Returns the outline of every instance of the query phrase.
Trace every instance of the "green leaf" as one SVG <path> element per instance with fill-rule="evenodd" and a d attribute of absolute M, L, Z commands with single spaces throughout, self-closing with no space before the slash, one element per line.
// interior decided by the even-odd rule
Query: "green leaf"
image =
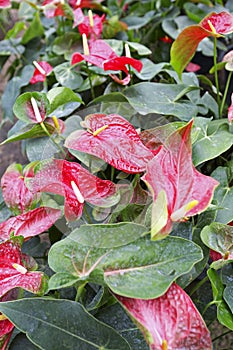
<path fill-rule="evenodd" d="M 21 88 L 29 84 L 29 82 L 33 74 L 34 69 L 32 65 L 26 65 L 23 69 L 20 76 L 14 77 L 10 80 L 8 82 L 4 90 L 2 97 L 2 103 L 3 117 L 4 119 L 8 118 L 9 119 L 13 122 L 14 116 L 13 111 L 13 107 L 17 97 L 19 96 Z"/>
<path fill-rule="evenodd" d="M 155 64 L 150 60 L 146 58 L 144 58 L 140 60 L 143 64 L 142 71 L 141 69 L 140 73 L 135 70 L 134 69 L 134 73 L 139 79 L 144 80 L 150 80 L 159 73 L 160 73 L 166 64 L 167 63 L 159 63 Z"/>
<path fill-rule="evenodd" d="M 216 222 L 214 222 L 210 225 L 205 227 L 204 228 L 201 232 L 201 238 L 204 243 L 210 248 L 217 252 L 218 252 L 223 256 L 227 253 L 232 254 L 232 258 L 233 256 L 233 227 Z"/>
<path fill-rule="evenodd" d="M 150 49 L 145 46 L 141 44 L 136 42 L 132 42 L 126 41 L 126 42 L 132 49 L 136 50 L 138 54 L 142 56 L 145 55 L 150 55 L 152 53 Z"/>
<path fill-rule="evenodd" d="M 20 43 L 20 39 L 18 37 L 17 39 L 5 40 L 0 41 L 0 56 L 4 56 L 17 55 L 21 54 L 25 51 L 25 47 L 24 46 L 19 44 Z"/>
<path fill-rule="evenodd" d="M 77 72 L 75 71 L 74 67 L 71 66 L 69 62 L 66 62 L 56 66 L 54 69 L 55 76 L 60 85 L 67 87 L 73 90 L 77 89 L 78 88 L 82 85 L 83 81 L 83 79 L 81 75 Z"/>
<path fill-rule="evenodd" d="M 216 188 L 213 199 L 217 202 L 218 209 L 217 214 L 215 221 L 217 221 L 226 224 L 232 221 L 233 219 L 232 202 L 233 204 L 233 186 L 230 185 L 231 179 L 229 173 L 229 169 L 225 167 L 218 167 L 212 172 L 211 176 L 216 179 L 220 183 L 218 187 Z"/>
<path fill-rule="evenodd" d="M 175 280 L 180 276 L 190 271 L 194 264 L 202 259 L 202 251 L 197 245 L 190 241 L 176 237 L 168 237 L 160 241 L 153 242 L 146 237 L 124 246 L 113 249 L 92 248 L 75 242 L 69 237 L 53 245 L 49 253 L 49 265 L 55 272 L 71 274 L 80 278 L 80 280 L 90 280 L 95 283 L 100 283 L 101 274 L 104 274 L 104 282 L 117 294 L 124 295 L 129 297 L 146 299 L 155 298 L 163 294 L 171 284 Z"/>
<path fill-rule="evenodd" d="M 172 115 L 177 117 L 182 120 L 188 121 L 197 114 L 197 106 L 188 100 L 181 100 L 177 101 L 178 96 L 183 93 L 187 86 L 182 84 L 178 85 L 173 84 L 155 83 L 143 82 L 145 83 L 140 83 L 127 88 L 124 90 L 124 94 L 134 109 L 139 113 L 145 115 L 151 113 L 155 113 L 167 115 Z"/>
<path fill-rule="evenodd" d="M 223 295 L 224 299 L 229 307 L 233 315 L 233 285 L 228 285 L 225 289 Z"/>
<path fill-rule="evenodd" d="M 68 52 L 72 52 L 79 51 L 80 49 L 80 35 L 76 33 L 72 32 L 68 32 L 61 36 L 59 36 L 54 40 L 52 48 L 53 52 L 57 55 L 63 55 Z"/>
<path fill-rule="evenodd" d="M 20 333 L 15 337 L 11 343 L 10 348 L 10 350 L 39 350 L 39 348 L 33 344 L 28 340 L 24 334 Z"/>
<path fill-rule="evenodd" d="M 14 38 L 16 38 L 19 33 L 23 30 L 26 29 L 26 26 L 24 22 L 17 21 L 14 25 L 12 29 L 8 30 L 7 35 L 6 33 L 5 39 Z"/>
<path fill-rule="evenodd" d="M 49 112 L 50 114 L 58 108 L 63 105 L 65 105 L 70 102 L 78 102 L 79 104 L 79 106 L 82 102 L 81 96 L 78 94 L 72 91 L 70 88 L 66 87 L 58 87 L 51 89 L 47 94 L 47 96 L 50 102 L 50 107 Z"/>
<path fill-rule="evenodd" d="M 127 222 L 120 222 L 122 223 L 110 224 L 100 224 L 84 225 L 79 228 L 75 229 L 69 236 L 70 239 L 82 245 L 86 245 L 90 247 L 103 248 L 113 248 L 122 246 L 132 242 L 136 240 L 146 232 L 146 228 L 144 226 L 133 223 Z"/>
<path fill-rule="evenodd" d="M 29 124 L 23 128 L 17 133 L 12 135 L 9 137 L 4 141 L 0 144 L 4 144 L 21 140 L 30 138 L 36 138 L 40 137 L 47 136 L 47 135 L 42 128 L 41 125 L 37 124 L 33 125 L 34 124 Z M 49 133 L 52 134 L 54 131 L 55 129 L 56 128 L 51 125 L 52 124 L 44 123 Z"/>
<path fill-rule="evenodd" d="M 28 299 L 24 299 L 11 302 L 1 302 L 0 309 L 18 329 L 25 333 L 30 340 L 41 349 L 46 350 L 82 349 L 85 350 L 104 349 L 108 350 L 112 349 L 124 350 L 131 349 L 125 339 L 120 336 L 115 330 L 99 321 L 86 311 L 82 305 L 76 302 L 67 300 L 54 300 L 42 298 L 34 298 Z"/>
<path fill-rule="evenodd" d="M 148 16 L 140 17 L 129 15 L 131 16 L 124 17 L 123 19 L 124 23 L 126 23 L 128 27 L 128 30 L 137 29 L 138 29 L 144 26 L 151 21 L 151 18 Z"/>
<path fill-rule="evenodd" d="M 28 28 L 25 32 L 21 40 L 22 44 L 26 44 L 31 40 L 37 37 L 40 37 L 44 35 L 44 28 L 40 20 L 39 12 L 36 12 L 33 17 L 33 19 Z"/>
<path fill-rule="evenodd" d="M 209 119 L 199 117 L 201 118 L 196 118 L 194 122 L 194 126 L 199 130 L 198 136 L 193 145 L 193 162 L 195 166 L 196 166 L 206 161 L 214 158 L 218 156 L 227 150 L 232 146 L 233 142 L 232 134 L 229 131 L 229 127 L 227 122 L 225 119 L 212 121 Z"/>

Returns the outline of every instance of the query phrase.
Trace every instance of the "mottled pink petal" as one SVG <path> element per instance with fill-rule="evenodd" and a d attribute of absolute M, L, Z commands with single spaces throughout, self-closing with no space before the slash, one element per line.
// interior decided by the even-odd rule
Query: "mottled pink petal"
<path fill-rule="evenodd" d="M 0 8 L 4 8 L 12 6 L 11 5 L 10 0 L 0 0 Z"/>
<path fill-rule="evenodd" d="M 99 38 L 100 38 L 101 35 L 103 30 L 103 23 L 105 19 L 105 15 L 100 16 L 96 14 L 94 15 L 93 16 L 93 26 L 90 25 L 90 20 L 89 16 L 84 16 L 82 21 L 81 22 L 78 26 L 78 29 L 81 35 L 84 34 L 88 37 L 95 40 Z"/>
<path fill-rule="evenodd" d="M 65 207 L 64 209 L 66 218 L 70 221 L 78 218 L 82 215 L 82 211 L 85 200 L 86 201 L 94 205 L 102 206 L 106 200 L 116 192 L 116 186 L 110 181 L 106 180 L 102 180 L 90 173 L 79 164 L 77 163 L 65 161 L 65 160 L 54 159 L 47 162 L 42 163 L 41 168 L 30 182 L 30 189 L 34 192 L 48 192 L 61 195 L 65 197 Z M 73 186 L 77 186 L 80 193 L 80 198 L 77 197 Z M 76 184 L 72 186 L 72 181 Z"/>
<path fill-rule="evenodd" d="M 228 109 L 228 119 L 229 123 L 232 123 L 233 121 L 233 94 L 232 92 L 231 99 L 231 105 Z"/>
<path fill-rule="evenodd" d="M 37 272 L 30 272 L 25 269 L 22 258 L 20 245 L 17 242 L 7 241 L 0 244 L 0 297 L 1 297 L 11 290 L 17 287 L 20 287 L 34 293 L 38 293 L 42 290 L 43 286 L 43 273 Z"/>
<path fill-rule="evenodd" d="M 118 169 L 130 173 L 139 173 L 145 170 L 148 161 L 152 159 L 155 154 L 143 145 L 137 132 L 133 126 L 124 118 L 116 114 L 104 115 L 106 114 L 92 114 L 85 119 L 85 126 L 89 131 L 79 130 L 74 132 L 66 139 L 65 146 L 68 148 L 76 150 L 97 156 Z"/>
<path fill-rule="evenodd" d="M 205 210 L 211 202 L 214 190 L 218 183 L 217 181 L 210 177 L 202 174 L 195 169 L 192 163 L 191 138 L 191 129 L 193 121 L 190 121 L 186 126 L 179 129 L 169 136 L 166 143 L 159 152 L 147 165 L 147 172 L 142 178 L 149 186 L 153 193 L 154 201 L 156 201 L 160 193 L 164 191 L 166 195 L 168 217 L 167 223 L 161 231 L 156 234 L 162 233 L 165 237 L 171 230 L 173 221 L 183 221 L 187 217 L 195 215 Z M 198 201 L 193 207 L 189 208 L 189 203 L 193 203 L 194 201 Z M 184 210 L 187 205 L 187 211 Z"/>
<path fill-rule="evenodd" d="M 40 70 L 37 68 L 35 68 L 34 73 L 31 79 L 30 78 L 30 83 L 33 84 L 37 83 L 38 82 L 44 82 L 46 80 L 46 76 L 53 70 L 53 68 L 48 62 L 44 61 L 40 61 L 36 63 L 41 67 L 41 70 Z M 44 74 L 43 72 L 44 70 Z"/>
<path fill-rule="evenodd" d="M 14 236 L 22 236 L 26 239 L 40 234 L 49 229 L 59 218 L 61 214 L 61 211 L 57 209 L 46 207 L 40 207 L 23 214 L 13 217 L 4 222 L 0 223 L 0 240 L 4 241 L 10 238 L 10 234 L 14 231 Z"/>
<path fill-rule="evenodd" d="M 200 26 L 213 34 L 214 34 L 213 29 L 211 28 L 210 21 L 217 34 L 229 34 L 233 32 L 233 15 L 228 12 L 224 11 L 219 13 L 213 12 L 208 15 L 200 22 Z"/>
<path fill-rule="evenodd" d="M 1 179 L 1 183 L 2 193 L 4 200 L 6 204 L 16 215 L 22 213 L 31 209 L 37 198 L 30 192 L 25 183 L 25 178 L 26 178 L 23 174 L 21 165 L 17 164 L 11 164 L 7 169 L 3 175 Z"/>
<path fill-rule="evenodd" d="M 190 298 L 177 284 L 173 283 L 166 293 L 159 298 L 146 300 L 128 298 L 117 295 L 114 295 L 118 300 L 129 313 L 135 321 L 144 334 L 145 338 L 150 346 L 151 350 L 204 350 L 211 350 L 212 346 L 210 334 L 201 316 Z"/>
<path fill-rule="evenodd" d="M 104 0 L 69 0 L 69 5 L 73 7 L 74 9 L 79 8 L 97 8 L 97 10 L 99 6 L 98 5 Z"/>
<path fill-rule="evenodd" d="M 189 63 L 188 64 L 185 69 L 187 72 L 196 72 L 201 69 L 201 66 L 197 64 L 191 62 Z"/>

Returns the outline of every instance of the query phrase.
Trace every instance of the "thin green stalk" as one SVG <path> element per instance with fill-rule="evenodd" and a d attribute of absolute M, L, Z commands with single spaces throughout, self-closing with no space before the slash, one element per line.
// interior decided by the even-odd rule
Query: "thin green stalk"
<path fill-rule="evenodd" d="M 84 282 L 84 283 L 80 285 L 77 289 L 77 293 L 75 299 L 76 302 L 80 301 L 80 300 L 82 296 L 85 292 L 85 287 L 87 283 L 88 282 Z"/>
<path fill-rule="evenodd" d="M 66 153 L 62 147 L 58 144 L 57 144 L 51 135 L 48 131 L 44 123 L 42 121 L 40 124 L 42 128 L 46 134 L 54 144 L 59 150 L 60 151 L 62 152 L 65 157 L 66 155 Z"/>
<path fill-rule="evenodd" d="M 221 105 L 220 110 L 220 117 L 222 117 L 222 115 L 226 99 L 229 88 L 232 75 L 233 72 L 231 70 L 228 75 L 228 76 L 225 89 Z"/>
<path fill-rule="evenodd" d="M 209 280 L 208 276 L 207 276 L 204 278 L 198 283 L 193 287 L 189 294 L 191 296 L 206 282 Z"/>
<path fill-rule="evenodd" d="M 86 64 L 88 76 L 90 86 L 92 98 L 94 101 L 95 97 L 95 94 L 91 78 L 91 76 L 88 66 L 88 62 L 86 62 Z"/>
<path fill-rule="evenodd" d="M 205 306 L 205 307 L 202 313 L 202 317 L 204 315 L 208 308 L 212 305 L 216 305 L 221 303 L 223 301 L 218 301 L 214 300 L 210 302 Z"/>
<path fill-rule="evenodd" d="M 214 61 L 215 73 L 214 72 L 215 78 L 215 83 L 217 91 L 217 100 L 219 111 L 219 116 L 220 114 L 220 97 L 219 82 L 218 78 L 217 61 L 217 39 L 218 38 L 214 37 L 214 58 L 213 56 Z"/>
<path fill-rule="evenodd" d="M 224 336 L 230 333 L 232 333 L 232 330 L 230 330 L 226 331 L 226 332 L 221 334 L 221 335 L 218 336 L 213 339 L 212 338 L 212 342 L 214 342 Z"/>

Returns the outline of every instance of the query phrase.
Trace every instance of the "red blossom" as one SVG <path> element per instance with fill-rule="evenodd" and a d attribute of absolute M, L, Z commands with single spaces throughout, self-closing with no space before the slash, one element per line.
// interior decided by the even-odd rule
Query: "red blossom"
<path fill-rule="evenodd" d="M 188 349 L 197 350 L 212 350 L 212 345 L 210 334 L 201 316 L 189 296 L 177 284 L 173 283 L 166 293 L 159 298 L 146 300 L 129 298 L 115 295 L 117 299 L 135 321 L 144 334 L 145 338 L 149 344 L 151 350 L 175 350 L 173 349 L 180 350 Z"/>
<path fill-rule="evenodd" d="M 61 214 L 61 211 L 57 209 L 46 207 L 40 207 L 23 214 L 10 218 L 4 222 L 0 223 L 0 241 L 8 240 L 13 232 L 15 236 L 23 236 L 25 240 L 29 238 L 40 234 L 49 229 L 59 218 Z"/>
<path fill-rule="evenodd" d="M 94 15 L 93 16 L 91 12 L 89 12 L 89 16 L 84 16 L 83 21 L 78 25 L 78 29 L 81 35 L 84 34 L 92 39 L 96 39 L 100 38 L 101 35 L 103 30 L 103 23 L 105 19 L 105 15 L 100 16 L 96 14 Z"/>
<path fill-rule="evenodd" d="M 99 4 L 104 0 L 69 0 L 69 5 L 75 9 L 80 8 L 98 8 L 99 6 Z"/>
<path fill-rule="evenodd" d="M 152 214 L 152 225 L 151 230 L 152 238 L 160 239 L 165 237 L 172 230 L 173 222 L 185 221 L 188 217 L 193 216 L 205 210 L 211 202 L 214 190 L 218 183 L 215 179 L 204 175 L 196 170 L 192 163 L 191 133 L 191 129 L 193 121 L 190 121 L 186 126 L 179 129 L 170 135 L 167 140 L 158 153 L 147 165 L 147 172 L 142 178 L 148 185 L 153 194 L 154 200 Z"/>
<path fill-rule="evenodd" d="M 16 215 L 32 209 L 38 198 L 38 196 L 33 195 L 26 186 L 25 181 L 27 177 L 31 177 L 30 171 L 26 173 L 28 174 L 24 174 L 22 170 L 22 166 L 19 164 L 11 164 L 7 169 L 3 175 L 1 179 L 1 183 L 2 193 L 4 200 L 6 204 Z"/>
<path fill-rule="evenodd" d="M 57 159 L 53 159 L 48 162 L 43 162 L 40 169 L 30 183 L 30 189 L 34 192 L 48 192 L 60 195 L 65 197 L 64 211 L 66 218 L 70 221 L 80 218 L 82 214 L 84 203 L 86 201 L 94 205 L 100 206 L 104 206 L 108 205 L 108 200 L 116 193 L 116 186 L 110 181 L 101 179 L 93 175 L 83 168 L 80 164 Z"/>
<path fill-rule="evenodd" d="M 1 350 L 5 350 L 8 343 L 9 343 L 11 337 L 12 331 L 13 333 L 14 326 L 4 315 L 0 313 L 0 348 Z M 13 289 L 5 294 L 1 299 L 0 297 L 0 302 L 5 302 L 17 299 L 19 293 L 17 289 Z"/>
<path fill-rule="evenodd" d="M 223 11 L 224 12 L 217 13 L 213 12 L 206 16 L 200 23 L 196 25 L 192 25 L 187 27 L 181 32 L 173 43 L 171 49 L 171 64 L 180 76 L 183 71 L 194 55 L 199 43 L 206 37 L 221 37 L 222 35 L 229 34 L 233 31 L 233 15 L 227 12 Z"/>
<path fill-rule="evenodd" d="M 43 273 L 39 272 L 29 272 L 29 266 L 25 262 L 25 258 L 21 251 L 20 245 L 15 239 L 13 243 L 13 241 L 9 240 L 0 244 L 0 297 L 1 297 L 11 290 L 15 288 L 20 287 L 33 293 L 41 293 L 44 288 L 44 280 Z"/>
<path fill-rule="evenodd" d="M 190 62 L 189 62 L 185 69 L 187 72 L 196 72 L 201 69 L 201 66 L 197 64 Z"/>
<path fill-rule="evenodd" d="M 127 76 L 123 79 L 118 78 L 116 75 L 110 74 L 114 81 L 120 84 L 125 85 L 129 84 L 130 78 L 129 69 L 128 71 L 127 65 L 130 65 L 139 72 L 141 71 L 143 65 L 141 61 L 134 59 L 130 57 L 122 56 L 118 56 L 114 51 L 107 43 L 102 40 L 91 41 L 88 47 L 84 39 L 84 50 L 89 51 L 84 54 L 76 53 L 73 54 L 71 63 L 74 64 L 78 63 L 84 60 L 98 67 L 103 68 L 106 72 L 107 70 L 118 71 L 123 71 Z"/>
<path fill-rule="evenodd" d="M 133 126 L 124 118 L 116 114 L 104 115 L 106 114 L 92 114 L 87 116 L 83 125 L 89 131 L 83 130 L 78 130 L 69 135 L 65 142 L 65 147 L 97 156 L 118 169 L 130 173 L 139 173 L 145 170 L 148 162 L 153 158 L 157 151 L 152 151 L 143 145 L 137 132 Z"/>
<path fill-rule="evenodd" d="M 10 0 L 0 0 L 0 8 L 4 8 L 12 6 L 11 5 L 11 4 Z"/>
<path fill-rule="evenodd" d="M 165 36 L 160 38 L 159 40 L 165 43 L 171 44 L 173 41 L 171 38 L 166 35 Z"/>
<path fill-rule="evenodd" d="M 45 61 L 40 61 L 36 62 L 36 60 L 34 63 L 36 67 L 33 74 L 32 78 L 30 79 L 30 83 L 33 84 L 37 83 L 38 82 L 43 82 L 45 81 L 47 76 L 53 69 L 53 68 L 50 64 Z"/>

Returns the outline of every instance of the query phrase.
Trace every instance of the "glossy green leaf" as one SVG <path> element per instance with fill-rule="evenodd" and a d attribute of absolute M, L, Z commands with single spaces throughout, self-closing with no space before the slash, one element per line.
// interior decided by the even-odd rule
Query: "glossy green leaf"
<path fill-rule="evenodd" d="M 39 12 L 36 12 L 33 17 L 33 19 L 29 26 L 25 32 L 22 38 L 22 44 L 26 44 L 31 40 L 37 37 L 39 37 L 43 36 L 44 32 L 44 28 L 40 20 Z"/>
<path fill-rule="evenodd" d="M 214 158 L 218 156 L 227 150 L 232 146 L 233 142 L 232 134 L 229 132 L 229 128 L 228 124 L 225 119 L 212 121 L 210 119 L 204 118 L 196 118 L 194 124 L 194 125 L 199 132 L 198 136 L 193 145 L 193 162 L 195 166 L 196 166 L 206 161 Z"/>
<path fill-rule="evenodd" d="M 0 311 L 10 319 L 18 329 L 25 333 L 30 340 L 41 349 L 46 350 L 60 350 L 77 349 L 90 350 L 99 349 L 108 350 L 112 349 L 125 350 L 130 349 L 128 343 L 114 330 L 96 319 L 84 309 L 82 305 L 76 302 L 67 300 L 56 300 L 41 298 L 37 298 L 25 299 L 27 298 L 12 302 L 2 302 L 0 305 Z"/>
<path fill-rule="evenodd" d="M 233 315 L 233 285 L 227 285 L 225 289 L 223 295 L 224 299 L 228 305 Z"/>
<path fill-rule="evenodd" d="M 226 224 L 232 221 L 233 219 L 232 202 L 233 204 L 233 186 L 231 186 L 230 170 L 226 167 L 218 167 L 212 172 L 211 176 L 221 183 L 219 185 L 216 189 L 214 194 L 214 198 L 213 198 L 216 202 L 218 209 L 215 221 L 220 222 Z"/>
<path fill-rule="evenodd" d="M 72 32 L 68 32 L 63 35 L 56 37 L 56 38 L 53 43 L 52 49 L 55 54 L 58 55 L 62 55 L 68 52 L 77 51 L 80 49 L 79 43 L 80 39 L 80 35 L 76 33 Z"/>
<path fill-rule="evenodd" d="M 135 72 L 134 72 L 137 77 L 142 80 L 150 80 L 159 73 L 160 73 L 166 64 L 167 63 L 159 63 L 155 64 L 150 60 L 148 58 L 144 58 L 140 61 L 143 63 L 142 71 L 141 69 L 140 73 L 135 70 Z"/>
<path fill-rule="evenodd" d="M 75 70 L 73 66 L 71 66 L 69 62 L 66 62 L 56 66 L 54 69 L 55 76 L 60 85 L 70 88 L 70 89 L 74 90 L 78 88 L 82 85 L 83 81 L 83 79 L 81 75 L 77 72 Z"/>
<path fill-rule="evenodd" d="M 177 277 L 188 272 L 194 264 L 202 259 L 202 253 L 200 248 L 193 242 L 176 237 L 168 237 L 164 240 L 153 242 L 147 238 L 141 238 L 134 242 L 124 246 L 109 250 L 107 249 L 93 248 L 76 243 L 69 237 L 53 245 L 49 253 L 49 266 L 56 272 L 69 274 L 83 280 L 87 280 L 91 278 L 92 282 L 100 283 L 100 277 L 103 284 L 103 277 L 106 284 L 116 293 L 121 295 L 144 299 L 155 298 L 163 294 Z M 98 274 L 94 274 L 99 271 L 103 271 L 104 275 Z M 51 279 L 55 278 L 55 274 Z"/>
<path fill-rule="evenodd" d="M 181 94 L 187 89 L 186 85 L 181 85 L 158 83 L 154 83 L 144 82 L 132 86 L 124 90 L 124 95 L 135 110 L 140 114 L 145 115 L 151 113 L 155 113 L 167 115 L 172 115 L 177 117 L 182 120 L 188 121 L 197 114 L 197 107 L 191 101 L 187 100 L 177 100 L 177 97 Z"/>
<path fill-rule="evenodd" d="M 82 99 L 80 95 L 72 91 L 70 88 L 66 87 L 57 87 L 52 89 L 48 92 L 47 97 L 49 99 L 50 103 L 50 107 L 49 112 L 50 114 L 55 111 L 55 110 L 61 106 L 63 106 L 70 102 L 78 102 L 79 104 L 76 108 L 82 103 Z"/>
<path fill-rule="evenodd" d="M 145 46 L 141 44 L 140 43 L 127 41 L 126 43 L 130 46 L 129 47 L 137 51 L 138 54 L 142 56 L 145 55 L 150 55 L 152 53 L 150 49 L 149 49 Z"/>
<path fill-rule="evenodd" d="M 201 238 L 204 243 L 210 248 L 215 251 L 219 253 L 224 257 L 225 253 L 229 255 L 229 259 L 233 259 L 233 227 L 231 226 L 222 224 L 217 222 L 213 222 L 211 225 L 204 227 L 204 228 L 201 232 Z"/>
<path fill-rule="evenodd" d="M 144 226 L 133 223 L 127 222 L 120 222 L 122 223 L 110 224 L 106 224 L 84 225 L 79 228 L 75 230 L 69 235 L 69 239 L 86 246 L 100 248 L 113 248 L 123 246 L 136 240 L 146 232 L 146 228 Z"/>

